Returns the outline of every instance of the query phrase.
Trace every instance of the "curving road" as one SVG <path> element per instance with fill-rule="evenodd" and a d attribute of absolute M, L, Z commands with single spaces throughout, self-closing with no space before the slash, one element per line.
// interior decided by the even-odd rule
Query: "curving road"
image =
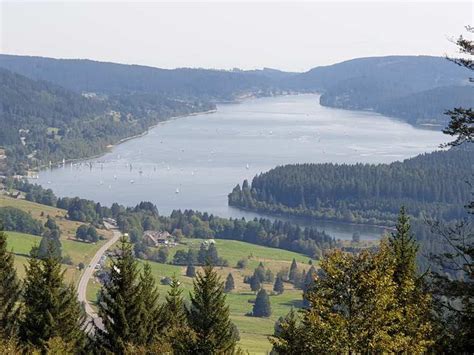
<path fill-rule="evenodd" d="M 105 227 L 113 232 L 113 237 L 106 242 L 96 253 L 90 262 L 86 267 L 82 275 L 77 288 L 79 302 L 84 303 L 86 313 L 89 318 L 95 323 L 97 323 L 98 317 L 97 313 L 93 309 L 89 303 L 86 296 L 87 286 L 90 279 L 93 275 L 95 268 L 103 254 L 114 244 L 118 241 L 121 235 L 117 228 L 108 223 L 104 222 Z"/>

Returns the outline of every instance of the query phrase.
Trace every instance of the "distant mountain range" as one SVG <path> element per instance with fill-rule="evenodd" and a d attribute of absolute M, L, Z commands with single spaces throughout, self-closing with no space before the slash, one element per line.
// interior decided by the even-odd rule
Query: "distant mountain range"
<path fill-rule="evenodd" d="M 106 94 L 157 93 L 171 97 L 184 99 L 197 98 L 212 100 L 232 100 L 236 97 L 250 92 L 263 95 L 270 95 L 277 87 L 277 81 L 293 74 L 291 74 L 269 69 L 249 71 L 236 70 L 232 71 L 181 68 L 169 70 L 137 65 L 129 65 L 101 62 L 89 60 L 61 59 L 22 56 L 0 55 L 0 66 L 35 80 L 45 80 L 77 92 L 92 92 Z"/>
<path fill-rule="evenodd" d="M 357 110 L 370 110 L 401 119 L 413 124 L 433 124 L 444 125 L 448 119 L 443 113 L 448 109 L 458 106 L 474 106 L 473 87 L 468 85 L 469 71 L 454 64 L 444 58 L 427 56 L 395 56 L 360 58 L 331 65 L 314 68 L 304 73 L 290 73 L 268 68 L 248 71 L 240 70 L 227 71 L 219 70 L 181 68 L 170 70 L 137 65 L 128 65 L 87 60 L 65 59 L 7 55 L 0 55 L 0 66 L 35 80 L 46 80 L 78 93 L 91 92 L 112 95 L 121 94 L 152 93 L 176 99 L 190 100 L 196 98 L 215 102 L 234 100 L 248 95 L 265 96 L 293 92 L 318 92 L 322 94 L 320 101 L 323 106 Z"/>
<path fill-rule="evenodd" d="M 474 107 L 474 88 L 468 85 L 469 71 L 454 64 L 443 58 L 423 56 L 393 56 L 356 59 L 328 66 L 315 68 L 305 73 L 290 73 L 268 68 L 248 71 L 236 69 L 232 71 L 184 68 L 169 70 L 136 65 L 128 65 L 95 61 L 7 55 L 0 55 L 0 97 L 0 147 L 7 147 L 8 161 L 12 170 L 19 171 L 31 165 L 70 158 L 79 158 L 103 152 L 106 146 L 128 136 L 142 133 L 155 123 L 174 116 L 213 109 L 218 102 L 238 100 L 250 96 L 269 96 L 290 93 L 321 92 L 320 103 L 325 106 L 357 110 L 370 110 L 401 119 L 412 124 L 428 124 L 444 126 L 448 118 L 442 113 L 454 107 Z"/>

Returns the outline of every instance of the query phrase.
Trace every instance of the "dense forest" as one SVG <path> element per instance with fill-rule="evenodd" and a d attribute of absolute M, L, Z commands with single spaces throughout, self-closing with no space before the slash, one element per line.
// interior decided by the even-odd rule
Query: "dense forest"
<path fill-rule="evenodd" d="M 371 110 L 402 119 L 413 124 L 444 124 L 447 120 L 443 113 L 447 107 L 472 106 L 473 100 L 472 89 L 466 86 L 468 74 L 466 70 L 449 62 L 445 58 L 425 56 L 396 56 L 361 58 L 312 69 L 303 73 L 289 73 L 271 69 L 245 71 L 236 69 L 231 71 L 183 68 L 168 70 L 137 65 L 127 65 L 86 60 L 73 60 L 6 55 L 0 55 L 0 66 L 34 80 L 44 80 L 78 93 L 87 93 L 110 99 L 125 106 L 125 111 L 130 110 L 146 111 L 150 104 L 156 111 L 157 98 L 190 101 L 218 102 L 235 100 L 249 95 L 264 96 L 293 92 L 317 92 L 322 94 L 320 101 L 322 105 L 348 109 Z M 123 107 L 118 111 L 123 112 Z"/>
<path fill-rule="evenodd" d="M 240 95 L 251 93 L 263 95 L 269 95 L 279 90 L 276 82 L 294 74 L 269 69 L 245 71 L 236 69 L 231 71 L 202 69 L 179 68 L 170 70 L 137 65 L 128 65 L 87 60 L 59 59 L 8 55 L 0 55 L 0 66 L 36 80 L 45 80 L 79 93 L 86 92 L 92 92 L 110 95 L 138 93 L 151 93 L 179 99 L 195 99 L 224 101 L 233 100 Z"/>
<path fill-rule="evenodd" d="M 346 109 L 363 110 L 370 110 L 398 118 L 413 124 L 431 124 L 444 125 L 449 119 L 443 115 L 447 108 L 458 107 L 471 107 L 474 103 L 474 96 L 468 82 L 469 71 L 465 68 L 457 66 L 443 58 L 426 56 L 388 56 L 382 57 L 359 58 L 328 66 L 315 68 L 307 72 L 286 79 L 287 87 L 300 91 L 318 92 L 322 93 L 320 100 L 321 105 Z"/>
<path fill-rule="evenodd" d="M 374 165 L 368 164 L 343 165 L 330 163 L 324 164 L 294 164 L 278 167 L 254 177 L 251 184 L 246 181 L 235 187 L 228 197 L 229 205 L 251 210 L 280 214 L 301 216 L 322 219 L 337 220 L 354 223 L 393 225 L 401 205 L 406 206 L 413 218 L 422 220 L 426 217 L 437 218 L 448 221 L 465 216 L 464 206 L 471 191 L 467 181 L 473 172 L 474 156 L 472 149 L 462 148 L 425 154 L 400 162 Z M 453 184 L 452 180 L 460 183 Z"/>
<path fill-rule="evenodd" d="M 82 158 L 102 153 L 108 145 L 117 143 L 121 139 L 142 133 L 154 124 L 174 116 L 215 109 L 213 104 L 197 100 L 181 101 L 166 98 L 158 94 L 139 93 L 127 95 L 98 96 L 94 95 L 82 95 L 44 81 L 35 81 L 0 68 L 0 124 L 2 128 L 0 132 L 0 145 L 6 149 L 7 157 L 7 173 L 22 173 L 28 168 L 38 167 L 52 161 L 56 163 L 65 159 Z"/>

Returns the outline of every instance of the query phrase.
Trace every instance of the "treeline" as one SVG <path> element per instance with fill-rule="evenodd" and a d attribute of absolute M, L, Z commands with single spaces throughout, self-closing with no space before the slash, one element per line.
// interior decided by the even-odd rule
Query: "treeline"
<path fill-rule="evenodd" d="M 89 60 L 59 59 L 41 57 L 6 55 L 0 55 L 0 66 L 35 80 L 45 80 L 79 93 L 84 92 L 92 92 L 110 95 L 153 93 L 168 97 L 187 100 L 191 98 L 197 98 L 205 100 L 233 100 L 239 95 L 251 92 L 271 94 L 278 89 L 277 82 L 294 74 L 272 69 L 252 70 L 246 71 L 237 69 L 233 70 L 219 70 L 195 68 L 181 68 L 169 70 L 146 66 L 121 64 Z"/>
<path fill-rule="evenodd" d="M 0 207 L 0 222 L 5 230 L 9 231 L 13 231 L 36 235 L 40 236 L 44 232 L 44 228 L 40 221 L 35 219 L 28 213 L 21 210 L 17 208 L 11 207 Z"/>
<path fill-rule="evenodd" d="M 143 231 L 148 230 L 157 230 L 166 231 L 178 237 L 210 239 L 230 239 L 303 253 L 315 259 L 320 259 L 324 250 L 336 247 L 336 240 L 324 232 L 312 227 L 304 228 L 294 224 L 277 220 L 273 221 L 263 218 L 248 221 L 244 219 L 221 218 L 211 214 L 190 210 L 181 211 L 177 210 L 173 211 L 169 217 L 159 215 L 157 207 L 150 202 L 142 202 L 134 207 L 125 207 L 116 203 L 107 207 L 93 201 L 79 198 L 58 198 L 49 190 L 25 181 L 6 179 L 5 183 L 8 188 L 14 188 L 26 193 L 26 198 L 34 202 L 38 202 L 46 199 L 51 202 L 57 201 L 53 206 L 67 210 L 69 219 L 77 221 L 91 223 L 97 226 L 102 223 L 103 218 L 114 218 L 122 232 L 128 233 L 132 243 L 137 244 L 136 249 L 144 255 L 150 255 L 149 246 L 143 238 Z"/>
<path fill-rule="evenodd" d="M 336 240 L 325 233 L 314 228 L 302 228 L 289 222 L 273 221 L 261 218 L 248 221 L 244 219 L 227 219 L 191 210 L 182 211 L 178 210 L 173 211 L 169 217 L 154 215 L 149 208 L 142 209 L 138 206 L 134 208 L 127 208 L 124 212 L 117 215 L 117 222 L 121 230 L 130 234 L 133 243 L 142 243 L 141 238 L 142 232 L 147 229 L 158 229 L 165 230 L 179 237 L 213 239 L 230 239 L 303 253 L 315 259 L 320 259 L 325 249 L 333 248 L 336 244 Z"/>
<path fill-rule="evenodd" d="M 29 168 L 36 168 L 51 162 L 58 163 L 65 159 L 83 158 L 105 152 L 106 146 L 116 143 L 124 138 L 143 133 L 151 126 L 170 117 L 215 109 L 215 105 L 195 98 L 187 100 L 175 100 L 158 93 L 137 93 L 109 95 L 83 95 L 63 88 L 49 82 L 32 80 L 0 68 L 0 124 L 3 128 L 0 132 L 0 145 L 6 149 L 7 157 L 7 173 L 23 173 Z"/>
<path fill-rule="evenodd" d="M 219 353 L 233 353 L 239 338 L 237 327 L 229 320 L 229 311 L 223 289 L 223 284 L 212 267 L 205 267 L 203 272 L 197 274 L 189 305 L 185 303 L 179 281 L 173 279 L 164 304 L 158 303 L 159 294 L 148 263 L 141 271 L 130 246 L 125 238 L 121 238 L 116 255 L 112 260 L 108 281 L 101 288 L 97 305 L 102 326 L 97 326 L 87 318 L 83 308 L 77 299 L 76 289 L 65 281 L 59 258 L 51 253 L 39 259 L 37 249 L 33 248 L 26 269 L 24 281 L 20 282 L 15 271 L 13 254 L 8 252 L 6 234 L 0 230 L 0 352 L 7 354 L 41 353 L 48 354 L 103 354 L 194 353 L 206 354 Z"/>
<path fill-rule="evenodd" d="M 444 220 L 452 220 L 466 215 L 463 207 L 470 192 L 470 187 L 465 181 L 469 179 L 474 165 L 474 155 L 472 149 L 452 149 L 448 151 L 440 151 L 422 155 L 400 162 L 374 165 L 368 164 L 343 165 L 330 163 L 322 164 L 295 164 L 278 167 L 254 177 L 250 186 L 246 180 L 241 186 L 237 185 L 228 196 L 229 205 L 257 211 L 357 223 L 393 225 L 400 205 L 405 205 L 415 218 L 422 220 L 425 216 Z M 453 185 L 453 181 L 460 182 Z"/>

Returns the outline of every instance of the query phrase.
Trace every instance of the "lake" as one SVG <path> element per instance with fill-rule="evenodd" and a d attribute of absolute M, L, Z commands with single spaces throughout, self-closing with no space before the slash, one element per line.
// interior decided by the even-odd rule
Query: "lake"
<path fill-rule="evenodd" d="M 227 205 L 227 195 L 235 185 L 246 179 L 251 180 L 255 174 L 266 171 L 278 165 L 293 163 L 322 163 L 326 162 L 345 163 L 387 163 L 435 150 L 446 138 L 441 132 L 416 128 L 408 124 L 373 113 L 333 109 L 319 105 L 319 95 L 307 94 L 266 98 L 250 99 L 238 104 L 221 104 L 215 113 L 194 115 L 165 122 L 153 128 L 144 136 L 126 141 L 99 158 L 87 160 L 82 163 L 43 171 L 35 182 L 52 189 L 59 196 L 78 196 L 94 200 L 106 205 L 116 202 L 129 206 L 135 205 L 141 201 L 150 201 L 156 204 L 161 214 L 168 214 L 174 209 L 192 209 L 209 212 L 222 217 L 241 217 L 252 218 L 260 215 L 238 210 Z M 300 224 L 316 226 L 341 239 L 349 239 L 356 230 L 366 239 L 379 238 L 382 228 L 315 221 L 297 220 Z M 92 168 L 85 164 L 92 163 Z"/>

